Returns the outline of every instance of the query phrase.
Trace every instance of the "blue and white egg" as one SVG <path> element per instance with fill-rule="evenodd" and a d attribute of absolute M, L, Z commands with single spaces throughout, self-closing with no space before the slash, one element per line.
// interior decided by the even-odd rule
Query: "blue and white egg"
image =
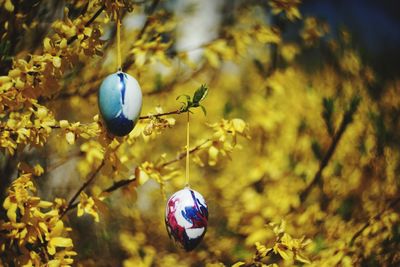
<path fill-rule="evenodd" d="M 106 77 L 101 84 L 98 96 L 98 103 L 100 112 L 108 130 L 108 131 L 117 136 L 125 136 L 131 132 L 140 116 L 142 105 L 142 94 L 140 86 L 136 79 L 124 72 L 119 71 Z"/>
<path fill-rule="evenodd" d="M 183 247 L 187 252 L 193 250 L 201 241 L 206 233 L 208 221 L 208 208 L 202 195 L 198 192 L 189 188 L 184 188 L 171 196 L 166 205 L 165 222 L 169 236 L 181 247 Z"/>

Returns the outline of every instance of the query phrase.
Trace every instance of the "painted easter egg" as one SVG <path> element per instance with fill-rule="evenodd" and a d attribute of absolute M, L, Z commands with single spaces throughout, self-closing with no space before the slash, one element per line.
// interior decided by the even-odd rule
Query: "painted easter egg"
<path fill-rule="evenodd" d="M 184 188 L 171 196 L 168 201 L 166 207 L 165 221 L 167 230 L 170 237 L 181 247 L 183 247 L 187 252 L 193 250 L 201 241 L 206 233 L 208 220 L 208 208 L 202 195 L 196 191 L 189 188 Z"/>
<path fill-rule="evenodd" d="M 142 94 L 141 89 L 136 79 L 124 72 L 119 71 L 106 77 L 103 81 L 100 87 L 98 97 L 98 103 L 100 112 L 108 130 L 108 131 L 117 136 L 123 136 L 129 134 L 134 127 L 139 118 L 142 106 Z"/>

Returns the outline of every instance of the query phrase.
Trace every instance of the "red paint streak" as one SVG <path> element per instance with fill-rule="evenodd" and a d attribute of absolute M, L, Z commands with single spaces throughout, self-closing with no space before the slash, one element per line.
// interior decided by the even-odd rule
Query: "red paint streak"
<path fill-rule="evenodd" d="M 198 206 L 197 199 L 194 192 L 191 189 L 190 191 L 191 195 L 195 205 L 193 208 L 195 208 L 197 216 L 191 218 L 193 226 L 191 227 L 192 229 L 196 228 L 207 227 L 208 221 L 207 215 L 202 213 L 202 209 Z M 206 207 L 202 205 L 203 209 L 207 209 Z M 196 217 L 200 218 L 198 219 L 200 220 L 196 220 Z"/>
<path fill-rule="evenodd" d="M 169 200 L 168 205 L 167 222 L 171 229 L 172 235 L 174 237 L 180 241 L 181 242 L 182 242 L 184 233 L 185 232 L 185 228 L 179 225 L 177 222 L 175 215 L 176 207 L 176 203 L 180 201 L 179 200 L 178 198 L 174 198 L 174 199 Z"/>

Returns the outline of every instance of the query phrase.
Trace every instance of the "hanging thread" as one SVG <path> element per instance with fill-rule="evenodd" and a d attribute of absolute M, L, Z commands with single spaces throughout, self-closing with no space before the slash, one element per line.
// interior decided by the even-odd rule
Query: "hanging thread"
<path fill-rule="evenodd" d="M 189 109 L 187 112 L 187 123 L 186 140 L 186 174 L 185 183 L 185 187 L 190 187 L 189 184 L 189 150 L 189 134 L 190 130 L 189 115 Z"/>
<path fill-rule="evenodd" d="M 120 31 L 121 23 L 119 13 L 117 10 L 117 57 L 118 71 L 122 71 L 121 60 L 121 55 L 120 38 Z"/>

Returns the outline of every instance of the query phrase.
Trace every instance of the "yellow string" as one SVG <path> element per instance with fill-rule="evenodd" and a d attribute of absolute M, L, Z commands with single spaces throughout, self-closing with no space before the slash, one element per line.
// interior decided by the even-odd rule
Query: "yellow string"
<path fill-rule="evenodd" d="M 187 141 L 186 148 L 186 172 L 185 187 L 189 187 L 189 134 L 190 130 L 189 117 L 189 111 L 187 111 L 187 126 L 186 137 Z"/>
<path fill-rule="evenodd" d="M 120 38 L 120 31 L 121 23 L 118 11 L 117 13 L 117 57 L 118 63 L 117 61 L 118 67 L 118 71 L 122 71 L 121 60 L 121 55 Z"/>

